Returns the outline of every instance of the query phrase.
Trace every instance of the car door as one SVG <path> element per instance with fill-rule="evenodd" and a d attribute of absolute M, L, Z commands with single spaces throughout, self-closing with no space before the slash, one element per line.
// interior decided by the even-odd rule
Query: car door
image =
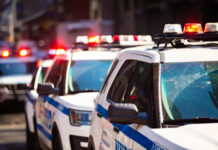
<path fill-rule="evenodd" d="M 135 56 L 136 60 L 131 59 L 135 57 L 131 54 L 130 58 L 126 57 L 126 60 L 122 60 L 121 63 L 121 68 L 117 67 L 119 71 L 117 75 L 115 75 L 115 78 L 112 83 L 104 83 L 111 87 L 110 88 L 105 90 L 106 89 L 102 89 L 102 90 L 107 92 L 108 89 L 108 92 L 107 97 L 101 99 L 105 99 L 102 104 L 97 104 L 97 112 L 104 114 L 101 116 L 103 116 L 100 123 L 101 123 L 102 130 L 100 146 L 104 149 L 132 149 L 134 142 L 134 136 L 137 131 L 138 124 L 123 125 L 117 124 L 112 123 L 107 120 L 107 115 L 104 115 L 105 111 L 101 110 L 106 108 L 105 112 L 112 102 L 113 103 L 131 103 L 131 101 L 137 105 L 139 105 L 139 101 L 138 103 L 136 97 L 140 95 L 135 94 L 134 90 L 136 90 L 136 85 L 138 84 L 140 83 L 140 80 L 138 81 L 135 79 L 139 79 L 139 72 L 143 73 L 142 72 L 146 70 L 146 69 L 141 66 L 141 65 L 143 61 L 147 61 L 151 64 L 151 58 L 142 56 Z M 137 109 L 140 109 L 142 112 L 143 108 L 141 107 Z M 103 108 L 99 105 L 105 106 Z M 136 84 L 136 80 L 138 83 Z M 116 68 L 115 71 L 116 73 Z"/>
<path fill-rule="evenodd" d="M 153 64 L 140 61 L 134 61 L 137 62 L 135 73 L 132 77 L 130 83 L 126 89 L 128 90 L 124 91 L 123 92 L 124 98 L 119 103 L 129 104 L 130 103 L 135 104 L 138 110 L 138 113 L 146 113 L 147 115 L 147 121 L 146 125 L 142 124 L 137 124 L 135 123 L 127 125 L 119 125 L 118 127 L 119 131 L 116 136 L 116 142 L 115 140 L 116 147 L 115 149 L 123 150 L 130 149 L 134 149 L 133 145 L 137 146 L 137 150 L 142 149 L 148 149 L 150 145 L 149 144 L 151 143 L 149 139 L 145 136 L 141 136 L 141 135 L 138 131 L 141 127 L 146 126 L 152 127 L 154 123 L 154 115 L 153 92 Z"/>
<path fill-rule="evenodd" d="M 101 106 L 98 105 L 97 109 L 98 113 L 102 113 L 104 115 L 103 116 L 100 122 L 102 125 L 101 146 L 104 149 L 117 149 L 116 145 L 117 141 L 116 142 L 116 137 L 119 132 L 119 125 L 110 123 L 107 119 L 107 117 L 104 113 L 100 112 L 103 111 L 102 109 L 107 109 L 104 111 L 107 111 L 108 106 L 112 103 L 118 103 L 122 101 L 124 97 L 122 97 L 126 94 L 122 91 L 126 91 L 128 89 L 126 89 L 131 82 L 132 76 L 134 76 L 136 67 L 137 67 L 137 63 L 136 63 L 132 61 L 126 61 L 122 66 L 119 71 L 106 97 L 106 99 L 102 105 L 105 107 L 101 109 L 100 109 Z"/>
<path fill-rule="evenodd" d="M 37 124 L 39 133 L 39 137 L 46 143 L 51 147 L 51 134 L 53 119 L 56 108 L 53 106 L 55 99 L 60 95 L 56 95 L 50 94 L 48 96 L 40 95 L 37 104 L 38 102 L 37 111 L 38 111 Z M 60 94 L 61 96 L 64 92 L 65 79 L 67 66 L 68 61 L 67 60 L 57 59 L 48 74 L 47 77 L 44 81 L 47 83 L 51 83 L 55 86 L 54 87 L 60 90 Z"/>

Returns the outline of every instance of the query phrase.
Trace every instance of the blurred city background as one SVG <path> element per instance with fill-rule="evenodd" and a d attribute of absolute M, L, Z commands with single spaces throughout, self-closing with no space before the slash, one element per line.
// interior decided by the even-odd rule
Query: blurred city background
<path fill-rule="evenodd" d="M 208 22 L 218 22 L 218 0 L 0 0 L 0 41 L 9 42 L 16 47 L 22 42 L 25 42 L 38 57 L 44 56 L 45 53 L 41 55 L 41 52 L 46 52 L 56 43 L 62 44 L 66 47 L 68 47 L 74 42 L 77 35 L 105 35 L 109 34 L 114 35 L 120 34 L 131 35 L 143 35 L 147 34 L 154 35 L 162 32 L 164 24 L 169 23 L 178 23 L 183 26 L 185 23 L 190 22 L 200 23 L 203 25 Z M 0 150 L 9 150 L 26 149 L 25 144 L 26 140 L 25 129 L 24 105 L 17 102 L 6 101 L 6 102 L 0 104 Z"/>
<path fill-rule="evenodd" d="M 163 25 L 166 23 L 179 23 L 183 25 L 188 22 L 198 22 L 204 24 L 207 22 L 216 22 L 218 18 L 218 0 L 36 0 L 1 0 L 0 5 L 0 39 L 12 42 L 18 42 L 21 40 L 33 40 L 38 48 L 43 49 L 48 49 L 53 42 L 63 40 L 66 44 L 70 44 L 74 39 L 76 35 L 86 34 L 149 34 L 153 35 L 162 32 Z"/>

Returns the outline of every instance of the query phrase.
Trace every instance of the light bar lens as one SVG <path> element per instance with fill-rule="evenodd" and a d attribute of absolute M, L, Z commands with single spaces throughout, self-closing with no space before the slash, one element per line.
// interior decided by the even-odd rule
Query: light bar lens
<path fill-rule="evenodd" d="M 152 42 L 152 37 L 149 35 L 135 35 L 134 37 L 135 41 L 148 42 Z"/>
<path fill-rule="evenodd" d="M 92 44 L 97 43 L 101 43 L 100 36 L 92 36 L 88 38 L 88 43 Z"/>
<path fill-rule="evenodd" d="M 205 26 L 204 32 L 218 32 L 218 23 L 207 23 Z"/>
<path fill-rule="evenodd" d="M 70 110 L 70 121 L 71 125 L 77 126 L 84 125 L 90 125 L 91 123 L 91 117 L 92 119 L 91 111 L 86 111 L 74 110 Z"/>
<path fill-rule="evenodd" d="M 88 42 L 88 36 L 77 36 L 76 39 L 76 43 L 82 43 L 87 44 Z"/>
<path fill-rule="evenodd" d="M 165 24 L 164 27 L 163 33 L 182 33 L 182 28 L 180 24 Z"/>
<path fill-rule="evenodd" d="M 184 33 L 198 33 L 203 32 L 201 24 L 197 23 L 187 23 L 186 25 L 185 23 L 184 29 Z"/>
<path fill-rule="evenodd" d="M 101 42 L 104 43 L 112 43 L 113 41 L 113 39 L 111 35 L 103 35 L 99 38 L 101 38 Z"/>
<path fill-rule="evenodd" d="M 2 57 L 6 58 L 10 56 L 10 51 L 8 50 L 3 50 L 2 53 Z"/>

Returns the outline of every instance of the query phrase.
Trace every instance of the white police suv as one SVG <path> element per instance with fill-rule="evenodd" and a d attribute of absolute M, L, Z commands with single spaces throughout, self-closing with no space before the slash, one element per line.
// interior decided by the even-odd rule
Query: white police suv
<path fill-rule="evenodd" d="M 31 82 L 32 76 L 33 71 L 34 71 L 37 60 L 35 57 L 31 56 L 29 52 L 26 50 L 22 49 L 18 51 L 12 51 L 12 50 L 5 47 L 0 44 L 0 102 L 2 102 L 8 99 L 24 100 L 25 90 L 19 90 L 18 88 L 18 84 L 23 83 L 28 84 Z"/>
<path fill-rule="evenodd" d="M 18 89 L 21 90 L 26 90 L 25 104 L 25 108 L 26 126 L 26 135 L 27 149 L 30 150 L 37 149 L 38 147 L 36 140 L 37 136 L 36 127 L 35 110 L 34 112 L 35 106 L 35 104 L 38 97 L 38 94 L 36 90 L 38 86 L 38 84 L 42 83 L 43 79 L 44 76 L 48 68 L 49 67 L 51 66 L 53 61 L 51 60 L 39 60 L 37 63 L 35 72 L 33 73 L 33 77 L 31 83 L 29 84 L 19 84 Z"/>
<path fill-rule="evenodd" d="M 154 39 L 156 43 L 155 47 L 148 46 L 131 48 L 122 51 L 115 59 L 101 89 L 100 93 L 95 100 L 95 110 L 93 113 L 93 117 L 88 145 L 88 149 L 114 150 L 142 150 L 146 149 L 153 150 L 172 149 L 170 150 L 185 149 L 208 149 L 213 150 L 218 149 L 218 47 L 218 32 L 212 33 L 217 30 L 218 25 L 213 23 L 208 23 L 205 28 L 205 32 L 202 31 L 201 25 L 197 24 L 186 24 L 182 34 L 181 26 L 177 25 L 165 25 L 165 33 L 161 34 Z M 180 34 L 175 32 L 180 30 Z"/>
<path fill-rule="evenodd" d="M 46 74 L 42 84 L 38 85 L 37 91 L 40 95 L 36 102 L 35 107 L 37 130 L 40 146 L 43 148 L 63 150 L 87 149 L 89 132 L 90 129 L 91 113 L 94 108 L 94 100 L 98 93 L 114 57 L 116 56 L 116 52 L 102 51 L 79 51 L 65 54 L 56 57 L 53 64 Z"/>

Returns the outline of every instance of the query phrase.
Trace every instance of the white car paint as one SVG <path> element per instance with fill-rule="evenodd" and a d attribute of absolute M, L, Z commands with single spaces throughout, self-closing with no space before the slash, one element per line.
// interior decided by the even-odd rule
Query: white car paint
<path fill-rule="evenodd" d="M 119 61 L 108 80 L 105 87 L 97 97 L 95 101 L 95 110 L 93 113 L 93 120 L 91 125 L 90 136 L 93 140 L 92 146 L 96 149 L 102 149 L 107 150 L 112 149 L 127 150 L 125 149 L 138 150 L 142 150 L 146 149 L 157 150 L 170 149 L 174 150 L 189 149 L 211 149 L 213 150 L 218 149 L 218 135 L 215 133 L 218 129 L 218 123 L 198 123 L 181 126 L 166 127 L 160 128 L 150 128 L 149 126 L 140 124 L 131 124 L 117 125 L 109 121 L 107 117 L 108 109 L 111 103 L 112 102 L 107 101 L 107 95 L 111 86 L 121 67 L 123 63 L 127 60 L 136 60 L 149 63 L 157 63 L 155 64 L 178 62 L 199 62 L 218 61 L 218 53 L 217 48 L 211 47 L 204 47 L 194 46 L 190 48 L 179 48 L 181 49 L 172 48 L 168 49 L 170 50 L 160 51 L 157 49 L 150 47 L 147 46 L 143 47 L 137 47 L 131 48 L 124 50 L 116 57 Z M 160 101 L 158 111 L 163 112 L 162 107 L 161 99 L 161 95 L 162 94 L 158 93 L 157 97 Z M 160 114 L 160 124 L 163 123 L 163 115 Z M 155 77 L 160 81 L 160 73 Z M 157 87 L 160 91 L 160 85 L 157 85 Z M 102 115 L 99 118 L 99 112 Z M 118 131 L 115 131 L 116 126 Z"/>

